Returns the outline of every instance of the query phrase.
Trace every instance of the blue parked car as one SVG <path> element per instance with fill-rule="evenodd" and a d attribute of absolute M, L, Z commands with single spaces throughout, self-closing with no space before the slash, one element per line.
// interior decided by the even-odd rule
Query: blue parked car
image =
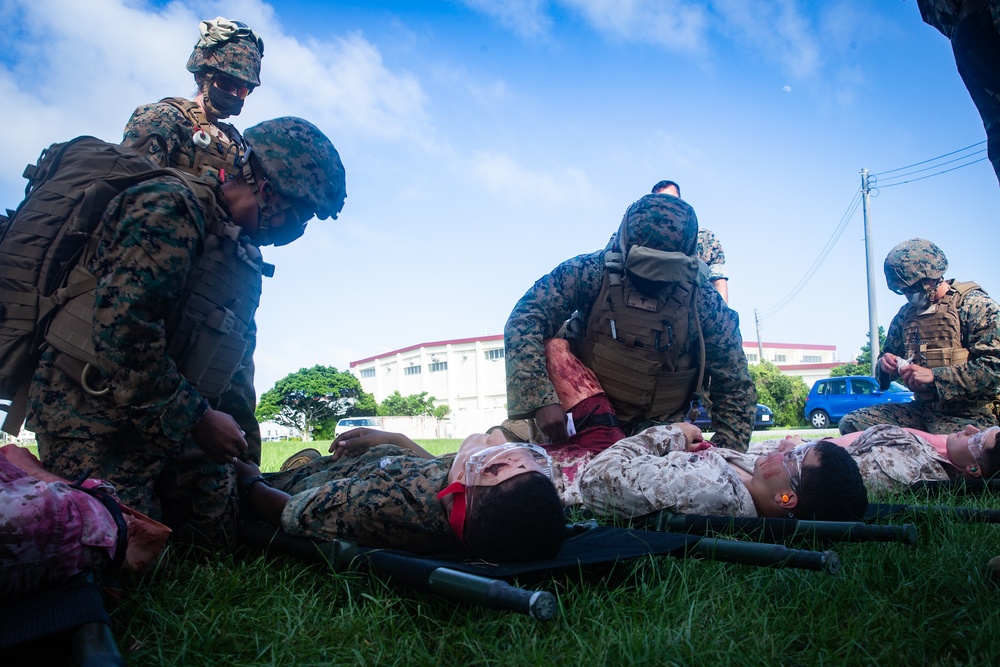
<path fill-rule="evenodd" d="M 774 423 L 773 411 L 768 406 L 758 403 L 756 412 L 754 430 L 760 430 L 770 428 Z M 711 419 L 707 413 L 704 406 L 699 403 L 698 410 L 699 410 L 697 418 L 693 422 L 693 424 L 704 430 L 712 430 L 711 425 Z"/>
<path fill-rule="evenodd" d="M 889 389 L 885 391 L 880 390 L 877 380 L 868 376 L 846 376 L 818 380 L 812 387 L 804 407 L 804 416 L 814 429 L 829 428 L 836 425 L 846 414 L 860 408 L 887 403 L 908 403 L 914 400 L 913 392 L 896 382 L 892 382 Z"/>

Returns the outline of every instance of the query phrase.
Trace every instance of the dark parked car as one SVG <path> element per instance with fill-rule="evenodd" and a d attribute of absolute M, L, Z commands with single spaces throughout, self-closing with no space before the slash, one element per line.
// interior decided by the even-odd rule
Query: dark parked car
<path fill-rule="evenodd" d="M 758 403 L 755 417 L 754 430 L 760 430 L 770 428 L 774 422 L 773 412 L 768 406 Z M 699 404 L 699 412 L 697 417 L 693 423 L 700 428 L 704 430 L 711 430 L 711 419 L 707 413 L 704 406 Z"/>
<path fill-rule="evenodd" d="M 893 382 L 886 391 L 880 390 L 878 382 L 870 376 L 845 376 L 818 380 L 812 387 L 804 407 L 804 416 L 813 428 L 829 428 L 836 425 L 843 416 L 857 409 L 885 403 L 905 403 L 914 401 L 914 395 L 901 384 Z"/>

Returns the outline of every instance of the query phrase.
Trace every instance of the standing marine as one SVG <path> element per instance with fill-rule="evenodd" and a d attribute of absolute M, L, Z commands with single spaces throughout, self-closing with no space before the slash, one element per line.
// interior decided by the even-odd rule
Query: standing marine
<path fill-rule="evenodd" d="M 260 70 L 264 49 L 263 40 L 243 22 L 219 18 L 200 22 L 200 36 L 187 62 L 187 69 L 194 74 L 198 92 L 193 100 L 176 97 L 165 98 L 156 103 L 142 105 L 134 111 L 125 128 L 122 144 L 130 146 L 147 146 L 148 156 L 162 165 L 181 169 L 197 176 L 210 169 L 226 179 L 237 174 L 246 145 L 234 125 L 219 121 L 240 114 L 245 99 L 260 83 Z M 151 135 L 163 139 L 146 143 Z"/>
<path fill-rule="evenodd" d="M 841 419 L 840 433 L 862 431 L 877 424 L 890 424 L 936 433 L 958 432 L 971 423 L 981 430 L 997 424 L 993 406 L 1000 391 L 1000 306 L 976 283 L 943 279 L 948 266 L 947 258 L 938 246 L 925 239 L 915 238 L 900 243 L 889 252 L 883 264 L 889 290 L 906 297 L 907 302 L 892 320 L 886 338 L 884 352 L 878 359 L 877 376 L 884 390 L 893 379 L 900 378 L 915 394 L 915 402 L 878 405 L 853 411 Z"/>

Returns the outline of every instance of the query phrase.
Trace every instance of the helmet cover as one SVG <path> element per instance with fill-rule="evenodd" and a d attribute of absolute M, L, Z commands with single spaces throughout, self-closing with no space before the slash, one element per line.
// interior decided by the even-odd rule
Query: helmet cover
<path fill-rule="evenodd" d="M 209 69 L 217 70 L 247 83 L 252 87 L 260 86 L 260 71 L 263 54 L 263 41 L 244 23 L 219 17 L 213 20 L 205 20 L 200 23 L 200 37 L 193 50 L 186 65 L 187 70 L 193 73 L 203 72 Z"/>
<path fill-rule="evenodd" d="M 923 279 L 938 279 L 943 276 L 948 266 L 946 257 L 939 247 L 926 239 L 914 238 L 898 244 L 888 253 L 884 263 L 884 271 L 889 289 L 899 294 Z"/>
<path fill-rule="evenodd" d="M 628 249 L 635 246 L 642 246 L 660 251 L 679 252 L 689 255 L 695 255 L 697 250 L 698 224 L 696 215 L 692 207 L 682 199 L 666 194 L 649 194 L 636 201 L 626 210 L 619 233 L 618 245 L 621 251 L 627 253 Z"/>
<path fill-rule="evenodd" d="M 271 187 L 285 198 L 307 203 L 319 219 L 336 218 L 343 207 L 346 196 L 345 171 L 339 155 L 332 143 L 316 126 L 303 119 L 294 117 L 282 117 L 262 122 L 246 130 L 243 136 L 249 148 L 246 154 L 256 156 Z"/>

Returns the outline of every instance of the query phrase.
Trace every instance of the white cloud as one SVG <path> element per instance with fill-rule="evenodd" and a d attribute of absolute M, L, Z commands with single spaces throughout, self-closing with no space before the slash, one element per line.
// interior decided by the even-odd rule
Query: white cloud
<path fill-rule="evenodd" d="M 744 0 L 713 0 L 713 8 L 718 15 L 720 30 L 738 43 L 759 53 L 766 59 L 777 64 L 787 73 L 799 79 L 814 73 L 821 65 L 820 50 L 814 31 L 808 20 L 801 14 L 796 0 L 772 0 L 768 2 L 748 2 Z"/>
<path fill-rule="evenodd" d="M 5 100 L 5 127 L 17 129 L 6 154 L 13 159 L 34 158 L 42 146 L 80 134 L 91 134 L 117 141 L 129 115 L 136 106 L 168 96 L 190 96 L 194 90 L 193 76 L 184 67 L 197 36 L 197 24 L 203 18 L 229 14 L 261 28 L 265 43 L 261 88 L 252 94 L 236 124 L 243 128 L 270 117 L 295 114 L 308 118 L 330 134 L 422 141 L 427 133 L 426 99 L 415 76 L 390 70 L 383 62 L 378 49 L 357 32 L 322 42 L 304 42 L 284 32 L 270 5 L 254 0 L 232 3 L 197 4 L 189 0 L 176 1 L 158 9 L 128 0 L 4 0 L 3 18 L 17 22 L 17 30 L 8 30 L 0 39 L 5 56 L 0 62 L 0 84 Z"/>
<path fill-rule="evenodd" d="M 565 168 L 562 173 L 556 174 L 540 171 L 533 171 L 523 168 L 507 155 L 494 153 L 476 155 L 472 159 L 472 169 L 475 176 L 486 190 L 496 196 L 502 196 L 513 201 L 522 201 L 536 199 L 548 203 L 559 203 L 574 199 L 587 197 L 591 187 L 585 172 L 575 168 Z"/>
<path fill-rule="evenodd" d="M 326 42 L 310 41 L 304 43 L 280 33 L 269 40 L 263 64 L 264 84 L 249 102 L 255 107 L 254 115 L 262 118 L 293 113 L 310 119 L 320 126 L 327 124 L 338 127 L 340 131 L 371 137 L 419 140 L 426 130 L 425 96 L 417 79 L 413 75 L 391 71 L 384 64 L 379 50 L 358 32 Z M 265 109 L 263 115 L 257 107 Z"/>
<path fill-rule="evenodd" d="M 544 0 L 461 0 L 466 6 L 492 17 L 505 27 L 525 37 L 540 37 L 545 35 L 550 29 L 552 23 L 545 11 L 548 2 Z"/>
<path fill-rule="evenodd" d="M 554 23 L 550 15 L 554 6 L 558 5 L 578 14 L 594 30 L 610 40 L 654 44 L 676 53 L 703 54 L 710 51 L 711 39 L 721 36 L 777 65 L 790 75 L 800 79 L 814 73 L 821 65 L 820 49 L 814 28 L 803 14 L 799 0 L 773 0 L 769 2 L 750 2 L 746 0 L 714 0 L 710 2 L 687 0 L 554 0 L 550 3 L 534 0 L 507 2 L 500 0 L 461 0 L 464 4 L 497 20 L 506 27 L 526 37 L 546 36 Z"/>
<path fill-rule="evenodd" d="M 706 43 L 706 33 L 709 27 L 709 17 L 704 7 L 679 0 L 560 0 L 560 3 L 577 11 L 598 31 L 620 40 L 653 43 L 677 52 L 697 52 L 702 50 Z"/>

